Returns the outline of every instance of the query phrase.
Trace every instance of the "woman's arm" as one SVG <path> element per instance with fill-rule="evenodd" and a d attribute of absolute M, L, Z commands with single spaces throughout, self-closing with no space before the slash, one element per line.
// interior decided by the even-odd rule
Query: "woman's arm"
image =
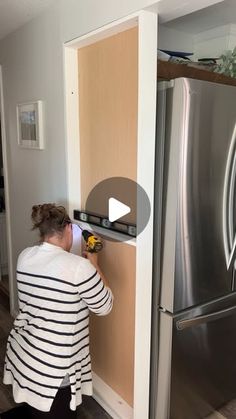
<path fill-rule="evenodd" d="M 99 254 L 95 253 L 86 252 L 86 256 L 87 258 L 92 264 L 95 268 L 99 274 L 103 282 L 106 287 L 109 287 L 108 281 L 107 280 L 100 268 L 98 264 L 98 255 Z"/>
<path fill-rule="evenodd" d="M 113 303 L 113 295 L 111 290 L 108 285 L 108 282 L 100 268 L 98 264 L 98 255 L 94 253 L 83 252 L 87 260 L 84 260 L 84 276 L 86 274 L 87 279 L 81 281 L 78 290 L 81 297 L 87 305 L 90 311 L 91 311 L 98 315 L 106 315 L 111 311 Z"/>

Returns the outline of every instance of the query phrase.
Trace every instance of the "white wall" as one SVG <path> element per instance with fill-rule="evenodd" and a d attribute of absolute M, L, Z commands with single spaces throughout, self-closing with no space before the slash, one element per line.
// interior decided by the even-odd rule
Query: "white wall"
<path fill-rule="evenodd" d="M 30 217 L 31 208 L 34 203 L 53 202 L 67 204 L 67 179 L 64 105 L 63 43 L 137 10 L 150 6 L 155 1 L 149 0 L 102 0 L 98 1 L 92 0 L 81 1 L 77 0 L 56 0 L 54 4 L 43 14 L 4 39 L 0 43 L 0 61 L 3 71 L 3 78 L 7 148 L 8 173 L 10 186 L 10 197 L 11 235 L 13 258 L 13 268 L 15 268 L 17 256 L 22 249 L 34 241 L 35 237 L 30 230 L 31 226 Z M 43 100 L 45 107 L 45 150 L 40 151 L 18 148 L 16 134 L 16 103 L 38 99 Z M 17 305 L 16 295 L 13 306 Z"/>
<path fill-rule="evenodd" d="M 228 24 L 209 29 L 209 30 L 202 31 L 197 34 L 194 34 L 177 30 L 168 26 L 159 25 L 158 42 L 158 48 L 176 51 L 194 52 L 194 54 L 191 58 L 192 60 L 205 57 L 218 57 L 227 50 L 232 50 L 236 45 L 236 24 Z"/>
<path fill-rule="evenodd" d="M 204 31 L 200 33 L 194 37 L 194 49 L 196 58 L 209 57 L 218 57 L 227 50 L 233 49 L 236 45 L 236 24 L 229 24 L 209 29 L 211 30 Z"/>
<path fill-rule="evenodd" d="M 67 196 L 64 131 L 63 120 L 63 94 L 62 52 L 59 36 L 59 15 L 54 8 L 42 17 L 33 21 L 2 41 L 0 45 L 0 63 L 3 69 L 3 77 L 7 146 L 7 158 L 9 167 L 11 228 L 14 266 L 20 250 L 32 243 L 34 237 L 30 231 L 31 226 L 30 219 L 31 208 L 34 203 L 51 201 L 66 202 Z M 20 149 L 17 144 L 16 127 L 16 103 L 42 99 L 45 105 L 45 129 L 46 147 L 43 151 Z"/>
<path fill-rule="evenodd" d="M 137 11 L 148 7 L 160 1 L 161 0 L 85 0 L 87 1 L 79 0 L 58 0 L 60 7 L 62 40 L 65 42 L 72 39 L 80 36 L 113 21 Z"/>
<path fill-rule="evenodd" d="M 194 36 L 191 34 L 187 34 L 181 31 L 177 30 L 161 25 L 159 25 L 158 38 L 158 48 L 161 49 L 176 51 L 193 52 L 194 44 Z"/>

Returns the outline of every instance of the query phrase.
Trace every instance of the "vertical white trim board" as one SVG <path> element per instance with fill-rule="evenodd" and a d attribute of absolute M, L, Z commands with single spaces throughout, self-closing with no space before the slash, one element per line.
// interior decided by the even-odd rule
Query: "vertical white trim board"
<path fill-rule="evenodd" d="M 138 132 L 137 181 L 145 190 L 149 198 L 151 206 L 151 214 L 148 224 L 145 229 L 136 240 L 137 259 L 136 264 L 135 326 L 135 359 L 134 382 L 134 403 L 133 416 L 124 417 L 121 419 L 144 419 L 148 418 L 149 412 L 150 345 L 151 337 L 152 267 L 153 217 L 154 170 L 156 109 L 157 41 L 157 15 L 149 11 L 140 11 L 96 30 L 64 45 L 65 69 L 65 95 L 67 122 L 67 137 L 69 206 L 71 216 L 73 209 L 80 208 L 80 183 L 79 144 L 78 74 L 77 49 L 113 35 L 127 29 L 138 25 L 139 40 L 138 63 Z M 106 398 L 106 393 L 114 390 L 106 388 L 105 393 L 101 395 L 101 388 L 96 394 L 97 399 L 109 411 L 109 406 L 102 400 Z M 117 419 L 122 418 L 117 411 L 113 413 Z M 114 405 L 115 411 L 119 407 Z"/>
<path fill-rule="evenodd" d="M 5 120 L 4 104 L 3 87 L 2 66 L 0 64 L 0 110 L 1 126 L 2 148 L 3 161 L 4 177 L 4 191 L 5 197 L 6 219 L 6 228 L 7 242 L 8 264 L 8 276 L 9 284 L 10 306 L 10 311 L 12 316 L 17 309 L 15 305 L 15 297 L 14 292 L 15 292 L 13 284 L 13 262 L 12 251 L 11 228 L 10 204 L 9 193 L 9 179 L 7 159 L 6 135 Z"/>
<path fill-rule="evenodd" d="M 157 64 L 157 17 L 154 13 L 142 12 L 139 18 L 139 47 L 138 90 L 138 148 L 137 181 L 140 186 L 145 190 L 149 198 L 151 207 L 151 213 L 149 221 L 145 229 L 136 239 L 136 272 L 135 331 L 135 358 L 134 381 L 134 419 L 145 419 L 149 417 L 149 390 L 150 383 L 151 319 L 152 297 L 152 260 L 153 238 L 153 218 L 154 196 L 154 173 L 155 151 L 156 106 Z M 139 220 L 139 211 L 137 211 L 137 217 Z"/>
<path fill-rule="evenodd" d="M 66 129 L 65 138 L 67 138 L 67 174 L 68 184 L 69 210 L 69 214 L 72 220 L 73 218 L 73 209 L 80 208 L 81 202 L 80 172 L 80 158 L 79 135 L 79 104 L 78 81 L 78 57 L 77 50 L 70 48 L 64 48 L 64 68 L 65 100 L 66 118 L 65 125 Z"/>

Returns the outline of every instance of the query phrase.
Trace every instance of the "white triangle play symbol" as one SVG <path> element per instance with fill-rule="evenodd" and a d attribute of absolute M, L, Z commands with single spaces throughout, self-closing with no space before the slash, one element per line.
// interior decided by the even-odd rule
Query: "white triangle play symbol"
<path fill-rule="evenodd" d="M 113 222 L 117 220 L 127 214 L 131 212 L 131 208 L 120 201 L 114 198 L 109 198 L 109 204 L 108 213 L 108 217 L 110 222 Z"/>

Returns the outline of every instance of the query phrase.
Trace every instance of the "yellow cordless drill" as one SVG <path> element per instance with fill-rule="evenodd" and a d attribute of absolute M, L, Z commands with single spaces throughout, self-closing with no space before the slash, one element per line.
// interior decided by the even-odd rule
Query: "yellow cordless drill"
<path fill-rule="evenodd" d="M 86 250 L 91 253 L 96 253 L 100 251 L 103 247 L 102 241 L 91 232 L 87 231 L 89 230 L 84 230 L 80 229 L 82 230 L 82 235 L 85 241 L 86 245 Z"/>

